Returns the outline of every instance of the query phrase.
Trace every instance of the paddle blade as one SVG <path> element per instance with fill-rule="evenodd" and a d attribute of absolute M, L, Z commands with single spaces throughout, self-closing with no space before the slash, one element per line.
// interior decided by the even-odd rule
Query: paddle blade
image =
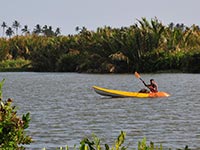
<path fill-rule="evenodd" d="M 135 76 L 136 78 L 140 78 L 140 74 L 136 72 L 135 71 Z"/>

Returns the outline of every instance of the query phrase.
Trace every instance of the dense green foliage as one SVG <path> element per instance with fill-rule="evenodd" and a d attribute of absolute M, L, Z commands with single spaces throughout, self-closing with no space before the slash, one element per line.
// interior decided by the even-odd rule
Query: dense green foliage
<path fill-rule="evenodd" d="M 130 148 L 129 149 L 130 143 L 129 146 L 124 146 L 124 145 L 126 134 L 125 132 L 121 131 L 120 135 L 118 137 L 115 142 L 112 146 L 110 146 L 107 144 L 102 145 L 100 139 L 95 135 L 92 136 L 92 139 L 86 138 L 85 138 L 81 141 L 79 146 L 77 148 L 76 144 L 73 149 L 76 150 L 127 150 L 131 149 L 136 150 L 136 148 Z M 153 142 L 149 142 L 151 143 L 148 145 L 146 139 L 147 138 L 143 138 L 142 140 L 138 142 L 138 145 L 137 150 L 163 150 L 165 149 L 161 146 L 163 145 L 157 146 L 155 146 Z M 67 145 L 64 149 L 64 147 L 55 148 L 58 150 L 58 149 L 63 150 L 69 150 L 69 148 Z M 179 150 L 192 150 L 187 147 L 189 146 L 187 146 L 183 149 L 176 149 Z M 43 150 L 46 150 L 44 147 Z M 171 148 L 167 149 L 170 150 L 171 150 Z"/>
<path fill-rule="evenodd" d="M 12 59 L 5 60 L 0 62 L 0 71 L 2 72 L 13 71 L 11 72 L 18 71 L 29 71 L 29 68 L 31 68 L 30 64 L 30 60 L 27 60 L 19 58 L 19 59 L 14 60 Z"/>
<path fill-rule="evenodd" d="M 16 107 L 14 106 L 12 106 L 12 99 L 8 99 L 8 100 L 4 102 L 2 99 L 2 88 L 4 81 L 3 79 L 0 84 L 0 149 L 3 150 L 14 150 L 26 149 L 21 145 L 24 144 L 30 144 L 32 140 L 31 139 L 28 135 L 27 137 L 24 130 L 28 128 L 29 126 L 30 119 L 30 115 L 28 112 L 27 114 L 22 116 L 22 118 L 18 117 L 17 114 Z"/>
<path fill-rule="evenodd" d="M 33 33 L 22 36 L 15 36 L 8 39 L 0 38 L 0 60 L 21 58 L 30 60 L 33 71 L 44 71 L 89 72 L 110 73 L 108 72 L 125 73 L 129 73 L 138 70 L 141 72 L 149 72 L 174 70 L 182 72 L 193 72 L 197 73 L 200 72 L 200 28 L 195 25 L 187 27 L 182 24 L 177 24 L 175 25 L 172 23 L 167 26 L 163 25 L 156 17 L 148 21 L 144 17 L 135 24 L 128 27 L 115 28 L 107 27 L 99 28 L 95 31 L 90 31 L 85 28 L 77 28 L 78 33 L 74 35 L 63 36 Z"/>

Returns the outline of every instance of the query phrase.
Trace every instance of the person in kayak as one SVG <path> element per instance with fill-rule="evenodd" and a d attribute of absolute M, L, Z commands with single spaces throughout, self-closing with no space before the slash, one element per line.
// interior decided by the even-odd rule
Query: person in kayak
<path fill-rule="evenodd" d="M 143 93 L 147 93 L 151 92 L 154 93 L 158 92 L 158 86 L 154 79 L 150 79 L 150 84 L 147 84 L 143 81 L 142 80 L 143 84 L 151 91 L 146 90 L 148 89 L 143 89 L 138 92 Z"/>

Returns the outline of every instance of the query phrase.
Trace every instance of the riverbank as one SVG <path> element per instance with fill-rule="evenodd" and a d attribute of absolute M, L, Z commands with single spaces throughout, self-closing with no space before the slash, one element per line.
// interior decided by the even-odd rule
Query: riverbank
<path fill-rule="evenodd" d="M 30 71 L 31 69 L 31 61 L 29 60 L 21 59 L 18 59 L 14 60 L 5 60 L 0 62 L 0 72 L 19 72 Z"/>
<path fill-rule="evenodd" d="M 74 35 L 62 36 L 64 35 L 56 36 L 50 36 L 39 34 L 33 34 L 17 36 L 14 36 L 8 39 L 6 38 L 0 38 L 0 61 L 4 60 L 21 58 L 31 61 L 31 66 L 32 70 L 40 72 L 73 72 L 96 73 L 132 73 L 136 70 L 145 73 L 157 72 L 161 70 L 165 71 L 172 70 L 180 70 L 180 72 L 189 73 L 200 73 L 200 32 L 199 27 L 194 25 L 190 27 L 177 25 L 169 26 L 164 25 L 156 18 L 152 19 L 149 21 L 143 18 L 133 25 L 128 27 L 115 28 L 107 27 L 99 28 L 95 31 L 91 31 L 84 28 Z M 3 67 L 7 69 L 16 71 L 15 67 Z M 21 67 L 17 67 L 17 71 Z"/>

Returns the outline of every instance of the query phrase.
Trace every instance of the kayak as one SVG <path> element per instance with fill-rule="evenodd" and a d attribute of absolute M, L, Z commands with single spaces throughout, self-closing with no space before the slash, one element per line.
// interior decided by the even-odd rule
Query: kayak
<path fill-rule="evenodd" d="M 93 86 L 94 91 L 99 94 L 103 96 L 118 97 L 129 97 L 144 98 L 149 98 L 164 97 L 168 97 L 171 95 L 165 92 L 160 91 L 155 93 L 149 92 L 151 93 L 141 93 L 137 92 L 125 91 L 116 90 L 104 88 L 96 86 Z"/>

